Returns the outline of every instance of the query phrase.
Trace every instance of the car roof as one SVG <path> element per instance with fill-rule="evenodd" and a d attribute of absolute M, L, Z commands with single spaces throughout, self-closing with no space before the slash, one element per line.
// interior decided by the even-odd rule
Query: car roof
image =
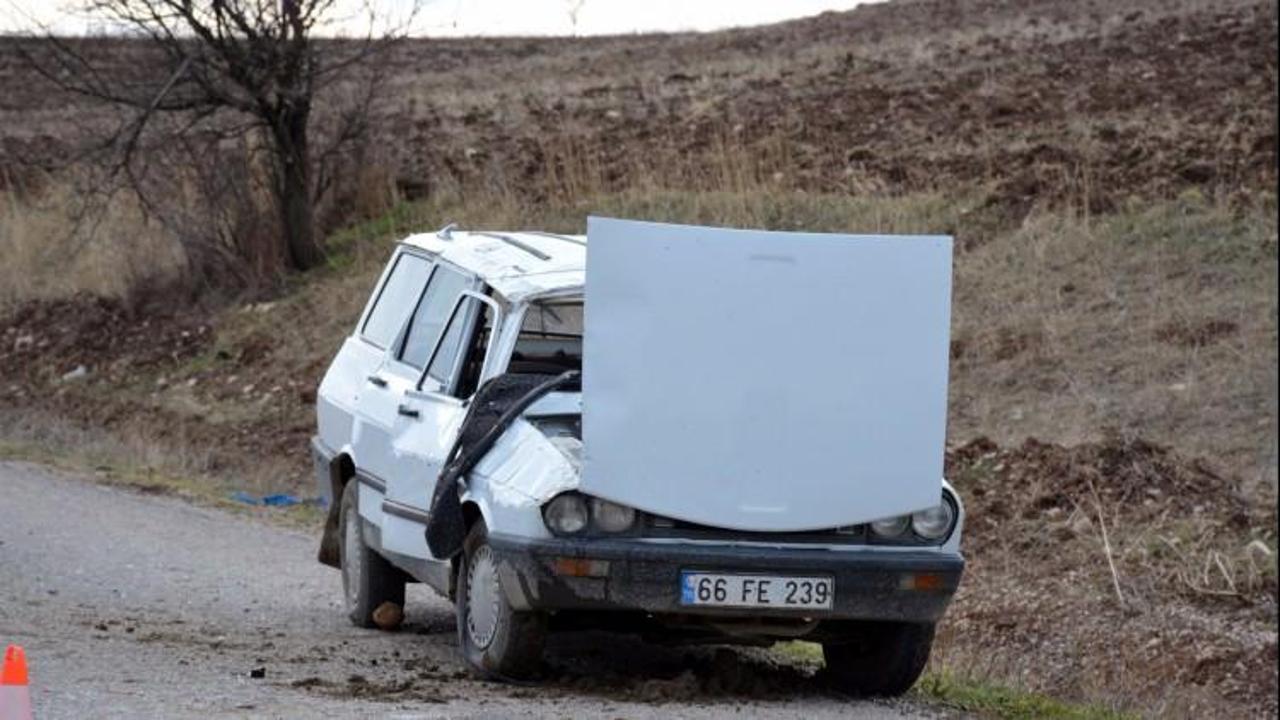
<path fill-rule="evenodd" d="M 400 242 L 406 245 L 424 250 L 478 276 L 497 292 L 511 302 L 517 302 L 541 295 L 558 294 L 582 289 L 585 278 L 586 238 L 580 235 L 567 235 L 528 231 L 466 231 L 446 229 L 439 232 L 409 235 Z"/>

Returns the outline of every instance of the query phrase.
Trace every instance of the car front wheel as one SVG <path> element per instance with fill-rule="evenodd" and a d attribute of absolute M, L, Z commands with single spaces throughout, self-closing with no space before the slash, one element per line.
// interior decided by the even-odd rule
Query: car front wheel
<path fill-rule="evenodd" d="M 342 494 L 340 519 L 341 555 L 341 570 L 344 594 L 344 609 L 353 623 L 359 627 L 375 627 L 374 612 L 383 604 L 389 602 L 404 608 L 406 576 L 365 543 L 358 505 L 358 482 L 353 480 L 348 482 Z"/>
<path fill-rule="evenodd" d="M 473 526 L 464 543 L 462 561 L 458 570 L 456 609 L 459 645 L 468 664 L 483 677 L 494 679 L 526 679 L 535 674 L 540 664 L 546 633 L 546 616 L 540 613 L 514 610 L 507 601 L 498 570 L 496 556 L 487 542 L 487 531 L 482 520 Z"/>
<path fill-rule="evenodd" d="M 858 696 L 897 696 L 903 694 L 916 682 L 926 665 L 934 637 L 935 625 L 897 622 L 865 622 L 848 637 L 824 643 L 823 647 L 828 677 L 837 689 Z"/>

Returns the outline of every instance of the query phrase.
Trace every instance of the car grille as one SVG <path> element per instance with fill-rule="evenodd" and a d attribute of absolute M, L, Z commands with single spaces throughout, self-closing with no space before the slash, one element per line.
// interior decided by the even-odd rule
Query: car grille
<path fill-rule="evenodd" d="M 868 543 L 867 525 L 856 525 L 845 528 L 792 532 L 768 532 L 735 530 L 702 525 L 674 519 L 646 516 L 641 533 L 643 537 L 656 538 L 672 538 L 696 540 L 771 543 L 790 544 L 839 544 L 862 545 Z"/>

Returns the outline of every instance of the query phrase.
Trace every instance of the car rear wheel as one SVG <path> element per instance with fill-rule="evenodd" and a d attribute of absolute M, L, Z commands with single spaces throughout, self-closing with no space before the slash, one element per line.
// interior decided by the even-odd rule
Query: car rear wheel
<path fill-rule="evenodd" d="M 343 586 L 344 608 L 353 624 L 360 627 L 375 627 L 374 613 L 383 603 L 391 602 L 403 609 L 406 579 L 403 573 L 365 544 L 358 505 L 359 497 L 357 480 L 348 481 L 342 494 L 339 532 L 341 539 L 341 570 Z"/>
<path fill-rule="evenodd" d="M 534 675 L 540 665 L 546 634 L 546 616 L 540 613 L 514 610 L 507 601 L 498 572 L 496 557 L 487 541 L 487 531 L 482 520 L 472 527 L 464 543 L 462 561 L 458 570 L 456 609 L 459 645 L 468 664 L 483 677 L 494 679 L 526 679 Z"/>
<path fill-rule="evenodd" d="M 897 696 L 903 694 L 916 682 L 926 665 L 934 637 L 935 625 L 931 623 L 867 622 L 861 624 L 856 633 L 840 640 L 823 643 L 823 647 L 828 677 L 839 690 L 856 696 Z"/>

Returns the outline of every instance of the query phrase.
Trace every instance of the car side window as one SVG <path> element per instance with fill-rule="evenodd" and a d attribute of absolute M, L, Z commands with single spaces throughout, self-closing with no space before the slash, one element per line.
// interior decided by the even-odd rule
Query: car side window
<path fill-rule="evenodd" d="M 459 398 L 467 398 L 473 395 L 479 387 L 490 339 L 494 330 L 495 315 L 494 309 L 485 303 L 473 299 L 466 302 L 480 305 L 480 317 L 471 324 L 472 330 L 470 338 L 463 338 L 465 348 L 462 354 L 461 367 L 457 375 L 458 379 L 453 394 Z M 492 295 L 488 291 L 485 295 Z"/>
<path fill-rule="evenodd" d="M 427 372 L 427 376 L 431 379 L 442 384 L 447 384 L 451 378 L 464 332 L 468 314 L 477 301 L 472 298 L 465 298 L 456 308 L 449 319 L 448 325 L 443 338 Z"/>
<path fill-rule="evenodd" d="M 455 397 L 462 398 L 470 397 L 477 389 L 484 364 L 489 339 L 493 331 L 493 307 L 472 297 L 464 297 L 451 317 L 440 345 L 426 375 Z M 457 383 L 452 382 L 456 375 Z"/>
<path fill-rule="evenodd" d="M 461 291 L 466 288 L 469 282 L 467 277 L 447 267 L 438 265 L 433 273 L 425 291 L 422 295 L 411 319 L 398 358 L 402 362 L 419 370 L 423 369 L 444 327 Z"/>
<path fill-rule="evenodd" d="M 403 253 L 398 256 L 361 329 L 361 334 L 365 339 L 381 348 L 386 348 L 391 345 L 427 281 L 431 263 L 422 257 L 408 253 Z"/>

